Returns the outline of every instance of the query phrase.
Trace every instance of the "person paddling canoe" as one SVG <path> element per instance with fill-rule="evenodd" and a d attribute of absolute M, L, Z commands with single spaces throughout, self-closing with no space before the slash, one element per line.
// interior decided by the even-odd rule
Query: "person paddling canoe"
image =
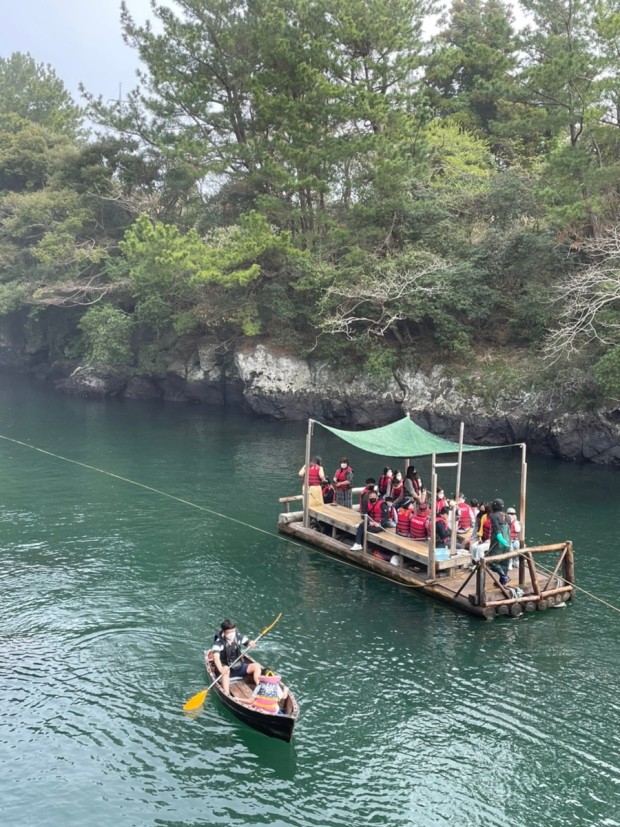
<path fill-rule="evenodd" d="M 250 650 L 256 646 L 255 641 L 249 639 L 239 633 L 234 622 L 230 618 L 221 622 L 220 631 L 214 637 L 214 642 L 212 648 L 214 664 L 218 673 L 222 675 L 221 680 L 222 690 L 226 695 L 230 695 L 230 678 L 243 678 L 246 674 L 251 675 L 255 685 L 258 686 L 261 673 L 261 665 L 256 662 L 249 664 L 244 662 L 241 658 L 241 646 L 247 646 Z"/>

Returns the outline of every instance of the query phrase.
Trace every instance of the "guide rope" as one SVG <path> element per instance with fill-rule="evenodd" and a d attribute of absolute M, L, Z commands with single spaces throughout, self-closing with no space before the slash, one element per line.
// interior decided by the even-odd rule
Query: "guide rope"
<path fill-rule="evenodd" d="M 271 531 L 267 530 L 207 507 L 140 482 L 77 460 L 66 457 L 23 441 L 0 434 L 0 439 L 25 447 L 45 455 L 97 472 L 126 483 L 160 495 L 188 506 L 261 533 L 265 535 L 307 551 L 307 547 L 296 541 Z M 424 584 L 399 584 L 409 588 L 421 588 Z M 338 562 L 357 567 L 348 561 L 338 558 Z M 393 583 L 391 579 L 379 573 L 375 572 L 381 578 Z"/>
<path fill-rule="evenodd" d="M 244 521 L 154 487 L 92 465 L 60 455 L 26 442 L 0 434 L 0 439 L 25 447 L 40 453 L 110 477 L 151 492 L 220 518 L 229 521 L 305 550 L 305 546 L 291 539 L 283 537 L 275 532 L 260 528 Z M 594 600 L 619 613 L 620 608 L 573 583 L 573 588 Z M 425 584 L 405 583 L 399 584 L 407 588 L 422 588 Z M 536 565 L 541 571 L 550 574 L 552 569 L 547 569 L 537 561 Z M 378 576 L 393 583 L 394 581 L 378 572 L 373 572 Z M 338 561 L 355 567 L 354 563 L 338 558 Z M 563 580 L 560 574 L 555 574 L 559 579 Z"/>

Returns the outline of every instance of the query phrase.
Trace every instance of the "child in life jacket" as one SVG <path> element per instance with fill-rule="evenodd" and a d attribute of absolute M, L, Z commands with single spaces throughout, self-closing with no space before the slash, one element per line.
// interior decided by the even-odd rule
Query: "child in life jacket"
<path fill-rule="evenodd" d="M 281 683 L 281 677 L 272 670 L 267 668 L 263 668 L 260 675 L 258 684 L 254 690 L 252 698 L 241 702 L 269 714 L 278 714 L 280 711 L 280 701 L 284 700 L 289 694 L 288 688 Z"/>

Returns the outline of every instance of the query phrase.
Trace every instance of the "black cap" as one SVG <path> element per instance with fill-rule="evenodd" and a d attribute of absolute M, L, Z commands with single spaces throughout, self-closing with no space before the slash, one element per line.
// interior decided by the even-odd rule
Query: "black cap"
<path fill-rule="evenodd" d="M 498 498 L 499 499 L 495 499 L 492 503 L 492 510 L 495 511 L 503 511 L 504 507 L 504 502 L 502 499 Z"/>

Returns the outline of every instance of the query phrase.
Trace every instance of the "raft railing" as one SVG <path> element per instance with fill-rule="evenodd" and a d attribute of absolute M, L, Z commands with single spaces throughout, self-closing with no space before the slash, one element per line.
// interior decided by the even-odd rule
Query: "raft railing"
<path fill-rule="evenodd" d="M 455 595 L 455 599 L 460 595 L 472 578 L 476 576 L 476 586 L 475 595 L 469 596 L 472 603 L 482 608 L 489 608 L 519 606 L 519 614 L 522 604 L 527 612 L 538 608 L 543 609 L 572 595 L 575 578 L 573 546 L 571 540 L 562 543 L 539 546 L 528 547 L 496 555 L 483 557 L 475 562 L 475 567 Z M 495 564 L 510 559 L 518 559 L 519 567 L 518 586 L 519 594 L 513 586 L 501 584 L 497 573 L 490 567 Z M 553 569 L 537 568 L 533 556 L 548 553 L 561 552 Z M 500 599 L 487 599 L 487 582 L 489 578 L 493 584 L 493 588 L 501 591 L 504 596 Z M 531 592 L 523 593 L 528 581 Z M 540 580 L 544 580 L 542 587 Z"/>

